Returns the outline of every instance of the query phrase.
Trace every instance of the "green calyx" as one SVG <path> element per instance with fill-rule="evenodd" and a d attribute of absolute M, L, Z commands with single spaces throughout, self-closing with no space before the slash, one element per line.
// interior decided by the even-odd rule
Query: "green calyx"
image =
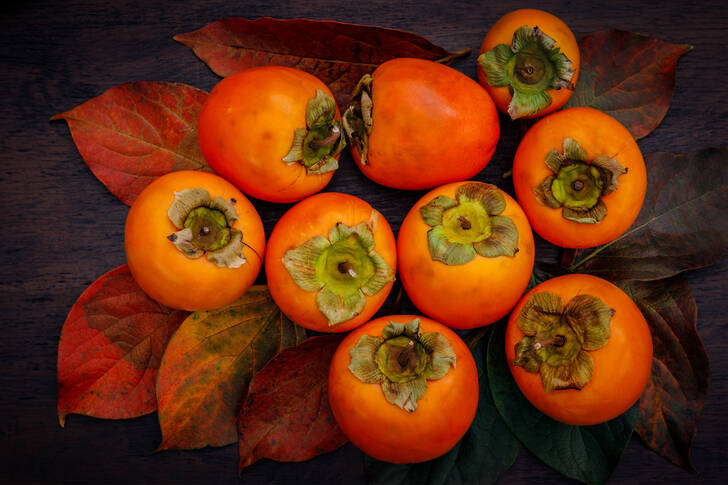
<path fill-rule="evenodd" d="M 371 75 L 365 74 L 359 81 L 352 94 L 352 103 L 345 112 L 342 118 L 343 125 L 346 136 L 359 155 L 359 162 L 363 165 L 367 165 L 368 161 L 368 149 L 369 139 L 372 129 L 373 96 L 372 91 L 372 85 L 373 79 Z"/>
<path fill-rule="evenodd" d="M 543 387 L 546 392 L 563 389 L 582 389 L 591 380 L 593 372 L 593 360 L 589 353 L 605 346 L 608 342 L 610 335 L 610 321 L 615 312 L 595 296 L 583 294 L 577 295 L 564 305 L 560 297 L 549 292 L 533 293 L 518 316 L 517 324 L 524 336 L 515 346 L 515 360 L 513 365 L 522 367 L 528 372 L 540 374 Z"/>
<path fill-rule="evenodd" d="M 304 290 L 317 293 L 317 306 L 332 326 L 350 319 L 362 312 L 366 302 L 366 296 L 371 296 L 382 290 L 387 283 L 394 281 L 394 272 L 387 263 L 375 250 L 374 236 L 368 224 L 364 222 L 351 227 L 339 222 L 329 231 L 328 238 L 316 236 L 284 254 L 282 262 L 297 285 Z"/>
<path fill-rule="evenodd" d="M 628 170 L 613 158 L 605 156 L 597 156 L 588 162 L 587 153 L 574 139 L 566 138 L 563 143 L 563 155 L 553 148 L 547 155 L 546 164 L 554 174 L 548 177 L 533 190 L 540 203 L 552 208 L 562 208 L 562 215 L 566 219 L 581 223 L 599 223 L 608 213 L 602 197 L 616 190 L 619 176 L 626 174 Z"/>
<path fill-rule="evenodd" d="M 478 62 L 486 75 L 488 84 L 495 87 L 503 87 L 508 86 L 512 93 L 512 98 L 507 111 L 512 119 L 536 115 L 551 104 L 551 97 L 546 91 L 552 89 L 574 89 L 571 82 L 575 73 L 571 68 L 571 61 L 555 46 L 555 41 L 537 27 L 533 28 L 525 25 L 518 28 L 514 33 L 511 46 L 501 43 L 478 57 Z"/>
<path fill-rule="evenodd" d="M 218 266 L 234 268 L 240 267 L 246 261 L 243 255 L 244 244 L 242 240 L 242 232 L 231 225 L 239 218 L 233 205 L 237 202 L 233 199 L 226 200 L 221 197 L 211 198 L 208 192 L 204 189 L 196 188 L 175 192 L 175 197 L 168 211 L 168 216 L 171 222 L 180 230 L 167 237 L 180 252 L 193 259 L 206 254 L 208 259 Z"/>
<path fill-rule="evenodd" d="M 445 196 L 439 196 L 420 208 L 420 213 L 425 223 L 432 227 L 427 233 L 429 250 L 432 260 L 441 262 L 448 265 L 458 265 L 467 263 L 478 255 L 491 258 L 501 256 L 513 257 L 518 251 L 518 230 L 510 218 L 499 215 L 505 210 L 506 202 L 501 192 L 493 185 L 477 182 L 470 182 L 456 188 L 455 199 Z"/>
<path fill-rule="evenodd" d="M 350 351 L 351 359 L 349 369 L 360 381 L 367 383 L 380 384 L 387 401 L 409 412 L 414 412 L 417 408 L 417 402 L 425 395 L 427 388 L 427 380 L 435 380 L 444 377 L 451 367 L 456 367 L 456 354 L 449 340 L 438 332 L 421 333 L 419 319 L 416 318 L 405 324 L 391 321 L 382 331 L 381 336 L 364 335 Z"/>
<path fill-rule="evenodd" d="M 338 162 L 335 157 L 340 153 L 346 145 L 345 139 L 342 135 L 342 127 L 340 122 L 335 119 L 336 107 L 334 99 L 326 94 L 321 90 L 317 90 L 315 97 L 309 100 L 306 111 L 306 127 L 295 130 L 292 146 L 289 152 L 282 160 L 288 164 L 299 163 L 305 167 L 307 174 L 321 174 L 338 169 Z"/>

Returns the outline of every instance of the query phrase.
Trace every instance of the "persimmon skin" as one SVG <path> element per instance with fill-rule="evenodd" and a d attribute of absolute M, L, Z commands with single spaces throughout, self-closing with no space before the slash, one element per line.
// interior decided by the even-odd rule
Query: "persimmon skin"
<path fill-rule="evenodd" d="M 514 257 L 503 256 L 488 258 L 478 255 L 466 264 L 449 266 L 439 261 L 433 261 L 429 251 L 427 233 L 431 228 L 424 221 L 418 209 L 441 194 L 453 198 L 458 187 L 469 182 L 456 182 L 436 188 L 421 198 L 411 209 L 401 225 L 397 239 L 399 275 L 406 292 L 416 307 L 425 314 L 453 328 L 467 329 L 490 324 L 505 316 L 519 300 L 527 286 L 533 269 L 535 254 L 533 235 L 525 214 L 513 198 L 501 190 L 506 202 L 506 209 L 500 214 L 509 217 L 515 224 L 519 232 L 518 252 Z"/>
<path fill-rule="evenodd" d="M 588 248 L 608 243 L 622 234 L 631 226 L 640 212 L 646 191 L 646 169 L 641 151 L 630 132 L 614 118 L 593 108 L 570 108 L 548 116 L 534 124 L 521 141 L 516 153 L 513 166 L 513 180 L 517 199 L 527 215 L 534 231 L 548 241 L 558 246 L 568 248 Z M 554 148 L 561 153 L 563 149 L 563 140 L 568 137 L 573 138 L 587 153 L 589 161 L 596 155 L 606 155 L 614 158 L 627 169 L 627 173 L 619 176 L 617 190 L 601 198 L 607 208 L 607 214 L 603 220 L 596 224 L 579 223 L 563 218 L 561 208 L 554 209 L 541 204 L 535 196 L 534 189 L 553 173 L 545 163 L 547 153 Z"/>
<path fill-rule="evenodd" d="M 289 152 L 292 146 L 295 130 L 306 127 L 305 115 L 308 101 L 316 96 L 316 90 L 320 90 L 333 98 L 333 94 L 325 84 L 313 75 L 296 69 L 280 66 L 264 66 L 246 70 L 226 77 L 215 86 L 201 109 L 198 120 L 198 135 L 203 155 L 213 170 L 236 185 L 243 192 L 255 198 L 277 203 L 294 202 L 323 189 L 331 181 L 334 171 L 323 174 L 307 174 L 304 166 L 299 163 L 288 164 L 282 160 Z M 336 119 L 341 119 L 337 108 Z"/>
<path fill-rule="evenodd" d="M 324 315 L 318 308 L 316 301 L 317 292 L 309 292 L 302 289 L 297 285 L 282 262 L 285 252 L 295 248 L 317 235 L 327 238 L 330 230 L 339 221 L 351 227 L 362 222 L 370 222 L 375 243 L 375 251 L 385 260 L 392 270 L 396 272 L 396 242 L 390 226 L 382 214 L 363 200 L 348 194 L 328 192 L 316 194 L 301 201 L 284 214 L 274 228 L 270 236 L 265 261 L 265 268 L 268 286 L 272 296 L 285 315 L 300 326 L 320 332 L 345 332 L 357 327 L 369 320 L 383 304 L 391 290 L 392 282 L 387 283 L 381 290 L 374 295 L 366 297 L 366 305 L 360 314 L 349 320 L 330 326 Z"/>
<path fill-rule="evenodd" d="M 438 63 L 421 59 L 399 58 L 382 63 L 373 73 L 373 92 L 372 131 L 370 135 L 367 165 L 362 165 L 356 148 L 352 147 L 352 153 L 357 165 L 367 177 L 379 184 L 394 188 L 409 190 L 427 189 L 446 183 L 469 178 L 481 171 L 492 158 L 500 133 L 499 120 L 495 106 L 487 92 L 476 82 L 458 71 Z"/>
<path fill-rule="evenodd" d="M 479 394 L 477 369 L 471 353 L 467 346 L 453 331 L 438 322 L 415 315 L 397 315 L 380 317 L 354 330 L 342 342 L 333 357 L 330 369 L 328 391 L 331 408 L 339 426 L 352 443 L 373 458 L 394 463 L 409 463 L 426 461 L 438 457 L 450 450 L 468 430 L 476 412 Z M 381 336 L 381 331 L 390 321 L 406 323 L 416 318 L 420 318 L 420 327 L 423 333 L 434 331 L 442 334 L 450 341 L 456 353 L 456 367 L 452 367 L 442 379 L 427 381 L 427 390 L 414 412 L 408 412 L 388 402 L 378 384 L 370 384 L 359 381 L 348 368 L 351 358 L 349 352 L 363 335 Z"/>
<path fill-rule="evenodd" d="M 568 26 L 559 18 L 547 12 L 535 9 L 520 9 L 511 12 L 500 18 L 491 28 L 486 35 L 481 46 L 479 54 L 486 52 L 500 44 L 512 45 L 513 34 L 520 27 L 526 25 L 533 28 L 537 27 L 547 35 L 556 41 L 555 45 L 571 62 L 571 69 L 575 71 L 571 83 L 575 86 L 578 80 L 580 63 L 580 54 L 577 41 Z M 508 86 L 496 87 L 488 85 L 486 74 L 478 64 L 477 73 L 479 82 L 488 92 L 501 112 L 508 114 L 508 106 L 512 98 Z M 563 106 L 573 94 L 573 90 L 563 88 L 561 89 L 550 89 L 546 91 L 552 99 L 551 103 L 548 107 L 533 115 L 523 116 L 521 118 L 534 118 L 544 116 L 557 110 Z"/>
<path fill-rule="evenodd" d="M 168 307 L 192 311 L 214 309 L 231 303 L 241 296 L 255 280 L 261 268 L 265 251 L 265 240 L 263 224 L 256 210 L 247 198 L 229 182 L 214 174 L 195 171 L 176 171 L 158 178 L 145 188 L 132 205 L 127 216 L 125 230 L 125 244 L 127 263 L 136 283 L 152 298 Z M 239 218 L 231 226 L 242 231 L 245 246 L 243 253 L 246 262 L 238 268 L 219 267 L 204 256 L 194 259 L 189 258 L 179 251 L 167 237 L 178 230 L 170 220 L 167 212 L 174 199 L 174 192 L 201 187 L 208 191 L 211 197 L 221 196 L 226 199 L 235 198 L 235 208 Z"/>
<path fill-rule="evenodd" d="M 525 396 L 537 409 L 556 420 L 573 425 L 593 425 L 613 419 L 624 413 L 639 399 L 651 373 L 653 350 L 651 332 L 637 305 L 623 291 L 608 281 L 587 274 L 572 274 L 547 280 L 528 292 L 513 310 L 507 326 L 505 340 L 507 360 L 514 379 Z M 593 377 L 582 390 L 568 389 L 545 393 L 539 373 L 529 373 L 521 367 L 513 366 L 516 343 L 524 336 L 516 322 L 521 310 L 533 292 L 550 292 L 561 297 L 564 305 L 576 295 L 587 294 L 597 297 L 616 312 L 610 322 L 611 334 L 607 345 L 600 349 L 589 352 L 594 362 Z"/>

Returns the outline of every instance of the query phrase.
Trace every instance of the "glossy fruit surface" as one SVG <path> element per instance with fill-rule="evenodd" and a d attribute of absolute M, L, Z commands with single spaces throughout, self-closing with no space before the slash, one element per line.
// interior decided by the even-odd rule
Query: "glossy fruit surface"
<path fill-rule="evenodd" d="M 636 305 L 621 289 L 603 279 L 583 274 L 573 274 L 546 280 L 526 294 L 512 312 L 506 331 L 506 356 L 515 381 L 528 400 L 543 413 L 557 420 L 574 425 L 592 425 L 613 419 L 626 411 L 638 400 L 651 373 L 653 348 L 650 330 L 643 316 Z M 539 373 L 529 372 L 522 367 L 513 365 L 516 355 L 515 345 L 525 336 L 516 321 L 531 295 L 547 292 L 559 296 L 565 306 L 576 296 L 590 295 L 597 298 L 614 311 L 609 324 L 610 332 L 606 345 L 596 350 L 587 352 L 593 361 L 593 371 L 590 381 L 581 389 L 559 389 L 546 392 Z"/>
<path fill-rule="evenodd" d="M 641 209 L 646 189 L 646 169 L 640 149 L 629 131 L 614 118 L 597 110 L 589 108 L 571 108 L 547 116 L 531 127 L 522 140 L 515 155 L 513 167 L 513 183 L 518 201 L 527 215 L 534 231 L 545 239 L 558 246 L 570 248 L 587 248 L 607 243 L 624 233 L 634 222 Z M 583 151 L 588 165 L 593 167 L 596 160 L 610 158 L 618 163 L 624 170 L 617 178 L 612 191 L 599 197 L 605 210 L 603 219 L 595 223 L 583 223 L 565 218 L 563 207 L 550 207 L 539 200 L 538 188 L 549 178 L 557 175 L 545 160 L 554 149 L 561 156 L 566 139 L 574 140 Z"/>
<path fill-rule="evenodd" d="M 219 174 L 232 182 L 245 193 L 253 197 L 273 202 L 294 202 L 323 189 L 331 179 L 333 172 L 312 173 L 301 163 L 289 163 L 283 160 L 292 149 L 296 130 L 307 128 L 307 108 L 309 101 L 316 98 L 318 89 L 333 100 L 333 95 L 326 85 L 313 75 L 296 69 L 279 66 L 264 66 L 243 71 L 225 78 L 215 86 L 202 108 L 198 120 L 198 131 L 201 149 L 209 165 Z M 338 110 L 334 103 L 335 118 L 339 119 Z"/>
<path fill-rule="evenodd" d="M 357 165 L 367 177 L 380 184 L 395 188 L 412 190 L 429 188 L 449 182 L 470 178 L 484 168 L 491 158 L 500 134 L 499 122 L 496 108 L 486 91 L 474 81 L 460 72 L 436 62 L 418 59 L 400 58 L 383 63 L 372 74 L 371 91 L 372 95 L 371 132 L 368 136 L 368 150 L 364 164 L 360 152 L 352 142 L 352 153 Z"/>
<path fill-rule="evenodd" d="M 509 107 L 514 96 L 510 85 L 491 85 L 502 84 L 488 78 L 481 63 L 483 54 L 501 45 L 512 47 L 514 43 L 514 33 L 523 26 L 537 29 L 554 41 L 552 49 L 556 48 L 568 61 L 564 60 L 563 69 L 573 71 L 573 74 L 566 75 L 560 84 L 568 87 L 544 89 L 551 101 L 545 106 L 534 113 L 514 115 L 512 107 L 510 111 L 513 118 L 530 118 L 543 116 L 561 108 L 571 96 L 579 75 L 580 57 L 577 41 L 568 26 L 559 18 L 547 12 L 534 9 L 519 9 L 502 16 L 490 29 L 481 44 L 478 71 L 478 79 L 492 97 L 501 112 L 509 114 Z M 529 63 L 529 59 L 534 59 L 532 49 L 526 47 L 521 66 L 514 58 L 514 64 L 509 67 L 511 74 L 521 68 L 525 77 L 522 84 L 526 90 L 540 81 L 525 78 L 533 73 L 534 68 L 538 71 L 543 65 L 541 60 L 537 59 L 535 63 Z"/>
<path fill-rule="evenodd" d="M 472 355 L 463 341 L 447 327 L 430 319 L 408 315 L 399 315 L 378 318 L 354 330 L 341 343 L 332 360 L 329 378 L 329 399 L 334 416 L 342 430 L 354 444 L 367 454 L 377 459 L 394 463 L 421 462 L 435 458 L 449 451 L 460 439 L 470 426 L 476 411 L 478 400 L 478 374 Z M 350 350 L 365 336 L 378 337 L 390 321 L 402 323 L 409 322 L 418 317 L 422 332 L 438 332 L 447 339 L 455 351 L 456 361 L 443 378 L 427 381 L 427 388 L 414 411 L 409 412 L 387 401 L 379 384 L 362 382 L 348 369 L 351 362 Z"/>
<path fill-rule="evenodd" d="M 430 251 L 428 235 L 433 229 L 424 219 L 421 211 L 424 206 L 438 197 L 456 198 L 457 189 L 473 182 L 457 182 L 436 188 L 424 196 L 414 205 L 405 218 L 400 228 L 397 242 L 399 275 L 407 294 L 418 309 L 429 316 L 453 328 L 465 329 L 490 324 L 505 316 L 521 297 L 531 276 L 535 256 L 533 236 L 526 216 L 513 198 L 489 184 L 475 183 L 482 187 L 492 188 L 502 195 L 506 208 L 495 217 L 509 217 L 517 230 L 517 241 L 514 248 L 509 254 L 489 257 L 477 253 L 468 263 L 451 265 L 434 259 Z M 471 226 L 466 232 L 476 231 L 475 224 Z M 442 218 L 448 219 L 448 211 Z M 450 211 L 458 211 L 457 206 Z"/>
<path fill-rule="evenodd" d="M 229 182 L 214 174 L 196 171 L 179 171 L 167 174 L 155 180 L 136 199 L 127 216 L 125 231 L 125 243 L 127 262 L 136 281 L 147 294 L 166 306 L 191 311 L 217 308 L 230 303 L 240 297 L 255 280 L 262 264 L 265 250 L 264 229 L 258 213 L 245 196 Z M 211 198 L 220 197 L 227 201 L 231 200 L 238 218 L 229 226 L 242 232 L 242 255 L 245 260 L 239 267 L 220 267 L 209 259 L 206 254 L 191 258 L 181 252 L 169 238 L 182 228 L 173 223 L 168 214 L 176 193 L 193 189 L 204 189 Z"/>
<path fill-rule="evenodd" d="M 278 222 L 270 235 L 265 263 L 266 275 L 271 295 L 284 313 L 297 324 L 313 330 L 324 332 L 344 332 L 363 324 L 381 307 L 390 292 L 396 269 L 396 242 L 390 226 L 381 213 L 362 200 L 352 195 L 337 193 L 321 193 L 307 198 L 291 208 Z M 320 308 L 321 292 L 340 284 L 336 290 L 344 296 L 340 298 L 329 295 L 335 304 L 342 301 L 351 302 L 355 296 L 365 303 L 346 317 L 342 312 L 337 313 L 343 320 L 333 324 Z M 290 263 L 292 255 L 311 247 L 312 242 L 318 244 L 310 269 L 303 268 L 304 276 L 323 278 L 322 282 L 304 289 L 294 278 L 286 265 Z M 371 283 L 367 276 L 375 272 L 375 265 L 381 266 L 387 273 L 371 291 L 365 291 Z M 322 254 L 334 246 L 333 234 L 338 232 L 337 227 L 350 232 L 356 237 L 342 238 L 333 253 Z M 367 247 L 363 250 L 359 245 L 359 237 L 355 234 L 357 230 L 367 233 Z M 354 286 L 349 286 L 348 269 L 355 271 Z M 358 293 L 363 287 L 365 292 L 363 296 Z"/>

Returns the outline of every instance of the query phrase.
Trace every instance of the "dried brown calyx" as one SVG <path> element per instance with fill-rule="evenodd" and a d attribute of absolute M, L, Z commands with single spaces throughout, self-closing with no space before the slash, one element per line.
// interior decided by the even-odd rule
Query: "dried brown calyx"
<path fill-rule="evenodd" d="M 577 295 L 565 305 L 560 297 L 550 292 L 542 292 L 531 295 L 518 316 L 516 323 L 525 336 L 515 345 L 515 360 L 513 365 L 522 367 L 528 372 L 539 373 L 546 392 L 563 389 L 582 389 L 591 379 L 593 372 L 593 361 L 589 352 L 604 347 L 608 342 L 610 335 L 610 321 L 615 312 L 596 297 L 585 294 Z"/>

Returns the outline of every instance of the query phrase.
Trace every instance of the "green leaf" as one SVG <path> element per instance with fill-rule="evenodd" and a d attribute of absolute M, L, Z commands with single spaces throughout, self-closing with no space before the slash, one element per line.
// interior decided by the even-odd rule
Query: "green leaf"
<path fill-rule="evenodd" d="M 580 40 L 581 63 L 579 77 L 575 90 L 565 107 L 591 107 L 609 114 L 624 124 L 636 139 L 646 136 L 659 125 L 669 108 L 675 87 L 675 72 L 678 59 L 693 48 L 689 45 L 668 43 L 648 36 L 612 29 L 589 34 Z"/>
<path fill-rule="evenodd" d="M 718 262 L 728 251 L 728 148 L 708 148 L 686 155 L 678 155 L 667 153 L 653 153 L 646 156 L 648 188 L 642 210 L 631 228 L 615 240 L 593 250 L 564 250 L 562 263 L 570 269 L 592 274 L 612 281 L 629 280 L 652 280 L 666 278 L 687 270 L 703 267 Z"/>
<path fill-rule="evenodd" d="M 694 472 L 694 468 L 690 460 L 690 449 L 709 386 L 709 363 L 707 354 L 697 330 L 697 306 L 687 283 L 681 276 L 652 282 L 628 282 L 620 286 L 633 299 L 648 322 L 653 337 L 654 357 L 651 376 L 639 403 L 639 414 L 635 430 L 645 444 L 654 451 L 677 465 Z"/>
<path fill-rule="evenodd" d="M 370 484 L 394 485 L 398 484 L 417 485 L 423 484 L 436 485 L 451 483 L 484 484 L 494 483 L 500 475 L 514 463 L 520 448 L 520 444 L 507 427 L 496 410 L 491 397 L 486 368 L 486 339 L 478 343 L 473 352 L 479 375 L 479 403 L 473 423 L 462 439 L 446 454 L 434 460 L 422 463 L 398 465 L 375 460 L 369 457 L 365 457 L 365 471 Z"/>
<path fill-rule="evenodd" d="M 487 364 L 489 383 L 495 406 L 502 417 L 511 430 L 527 449 L 548 465 L 566 476 L 590 484 L 604 484 L 616 466 L 632 434 L 637 414 L 637 405 L 618 418 L 599 425 L 591 426 L 572 426 L 558 422 L 543 414 L 531 405 L 518 388 L 510 372 L 506 359 L 504 346 L 505 336 L 505 323 L 499 323 L 493 329 L 488 347 Z"/>

